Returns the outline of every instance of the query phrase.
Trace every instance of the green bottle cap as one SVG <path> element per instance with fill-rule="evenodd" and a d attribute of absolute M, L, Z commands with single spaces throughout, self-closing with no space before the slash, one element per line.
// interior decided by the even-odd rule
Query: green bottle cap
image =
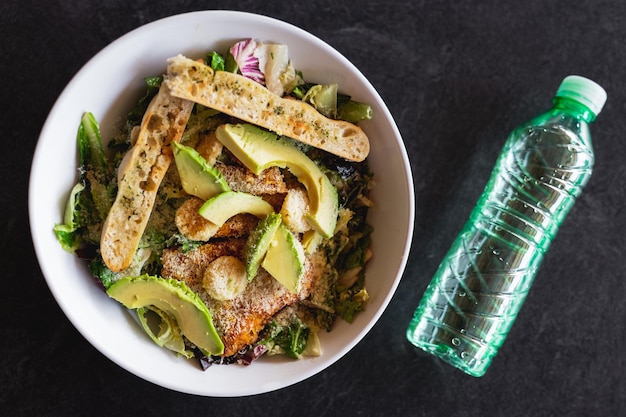
<path fill-rule="evenodd" d="M 597 116 L 603 108 L 607 98 L 607 93 L 600 85 L 593 81 L 584 77 L 575 75 L 571 75 L 564 78 L 556 93 L 556 97 L 566 97 L 577 101 L 586 106 Z"/>

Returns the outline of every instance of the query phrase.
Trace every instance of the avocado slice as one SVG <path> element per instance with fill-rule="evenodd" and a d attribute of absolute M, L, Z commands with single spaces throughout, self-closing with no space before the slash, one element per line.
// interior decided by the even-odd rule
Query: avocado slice
<path fill-rule="evenodd" d="M 208 163 L 195 149 L 177 142 L 172 142 L 174 158 L 183 189 L 189 194 L 200 198 L 206 200 L 220 193 L 231 190 L 219 171 Z"/>
<path fill-rule="evenodd" d="M 271 166 L 276 166 L 289 169 L 306 188 L 309 198 L 310 207 L 307 219 L 314 229 L 327 238 L 333 235 L 337 220 L 338 206 L 338 200 L 337 191 L 328 178 L 321 170 L 318 165 L 292 144 L 282 139 L 277 139 L 276 135 L 251 124 L 223 124 L 216 129 L 216 135 L 219 141 L 230 151 L 249 169 L 257 175 Z"/>
<path fill-rule="evenodd" d="M 136 310 L 140 324 L 142 325 L 145 331 L 157 345 L 164 347 L 188 358 L 193 357 L 193 352 L 186 347 L 181 331 L 175 318 L 170 314 L 151 305 Z"/>
<path fill-rule="evenodd" d="M 255 228 L 250 234 L 247 240 L 245 248 L 246 270 L 248 281 L 250 281 L 256 276 L 262 260 L 268 249 L 276 231 L 282 222 L 281 214 L 273 213 L 268 215 L 259 222 Z"/>
<path fill-rule="evenodd" d="M 302 278 L 304 271 L 305 254 L 301 244 L 294 236 L 285 225 L 281 222 L 271 240 L 262 263 L 262 267 L 271 275 L 291 292 L 297 294 L 300 290 Z"/>
<path fill-rule="evenodd" d="M 324 238 L 317 231 L 313 230 L 309 230 L 303 234 L 301 242 L 305 251 L 305 253 L 310 254 L 315 253 L 320 245 Z"/>
<path fill-rule="evenodd" d="M 242 192 L 228 191 L 219 194 L 207 200 L 200 208 L 198 212 L 201 216 L 218 226 L 222 226 L 227 220 L 237 214 L 244 213 L 249 213 L 261 218 L 274 212 L 273 206 L 258 196 Z"/>
<path fill-rule="evenodd" d="M 211 315 L 208 309 L 197 294 L 190 289 L 184 282 L 173 279 L 167 279 L 155 276 L 143 275 L 132 277 L 125 277 L 112 284 L 107 290 L 108 295 L 130 309 L 137 309 L 149 306 L 153 306 L 172 315 L 176 320 L 181 332 L 188 340 L 194 344 L 204 353 L 210 355 L 221 355 L 224 351 L 224 346 L 214 327 Z"/>

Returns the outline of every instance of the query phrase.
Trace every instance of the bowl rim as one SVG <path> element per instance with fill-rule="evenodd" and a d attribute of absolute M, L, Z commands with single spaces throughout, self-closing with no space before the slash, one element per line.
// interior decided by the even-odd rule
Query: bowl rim
<path fill-rule="evenodd" d="M 49 289 L 65 315 L 84 338 L 107 358 L 133 374 L 153 383 L 173 390 L 192 394 L 221 397 L 253 395 L 277 390 L 302 381 L 322 371 L 333 364 L 359 343 L 378 321 L 394 295 L 406 266 L 412 241 L 415 207 L 411 168 L 407 154 L 399 131 L 388 109 L 377 91 L 356 67 L 334 48 L 314 35 L 292 24 L 267 16 L 246 12 L 227 10 L 203 10 L 168 16 L 140 26 L 116 39 L 90 58 L 71 79 L 53 105 L 39 135 L 32 162 L 29 181 L 28 207 L 32 241 L 41 270 Z M 232 390 L 224 389 L 215 389 L 209 390 L 187 386 L 152 375 L 145 370 L 127 362 L 108 346 L 104 346 L 97 336 L 77 318 L 73 307 L 58 287 L 56 275 L 47 261 L 47 247 L 41 237 L 42 231 L 36 204 L 40 200 L 36 192 L 39 186 L 41 160 L 45 157 L 42 144 L 47 140 L 64 103 L 80 83 L 81 78 L 87 75 L 94 64 L 143 32 L 156 30 L 164 25 L 181 24 L 191 21 L 196 22 L 205 19 L 235 19 L 275 28 L 279 30 L 296 34 L 305 41 L 310 42 L 341 63 L 349 70 L 350 75 L 359 78 L 358 82 L 368 89 L 367 93 L 374 97 L 382 116 L 387 123 L 395 142 L 400 160 L 397 166 L 403 171 L 405 184 L 401 187 L 401 192 L 405 193 L 408 204 L 404 211 L 406 227 L 403 243 L 403 251 L 396 256 L 395 263 L 394 278 L 388 291 L 380 301 L 380 306 L 363 326 L 356 336 L 331 356 L 321 360 L 311 359 L 312 366 L 298 368 L 299 373 L 281 382 Z M 52 233 L 52 225 L 48 225 L 48 234 Z M 107 110 L 113 113 L 112 106 Z"/>

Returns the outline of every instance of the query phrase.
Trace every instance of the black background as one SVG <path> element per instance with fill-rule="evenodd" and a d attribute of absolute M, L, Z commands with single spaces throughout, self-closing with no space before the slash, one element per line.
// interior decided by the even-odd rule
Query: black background
<path fill-rule="evenodd" d="M 295 416 L 617 416 L 626 414 L 625 250 L 624 193 L 626 38 L 626 3 L 620 0 L 557 1 L 402 1 L 394 0 L 344 1 L 144 1 L 64 1 L 4 0 L 0 6 L 0 93 L 2 97 L 0 155 L 0 414 L 8 416 L 118 416 L 209 415 L 222 417 L 252 415 Z M 415 234 L 408 266 L 395 296 L 379 322 L 359 345 L 327 370 L 296 385 L 267 394 L 241 398 L 203 398 L 175 392 L 150 384 L 115 365 L 84 340 L 62 313 L 48 289 L 36 261 L 30 238 L 27 211 L 27 186 L 31 160 L 42 124 L 56 99 L 73 75 L 94 55 L 114 39 L 143 24 L 177 13 L 207 9 L 241 10 L 271 16 L 299 26 L 329 43 L 354 63 L 379 91 L 395 118 L 405 142 L 412 165 L 416 198 Z M 575 73 L 594 79 L 609 92 L 606 107 L 592 127 L 597 161 L 592 179 L 562 227 L 543 264 L 527 300 L 500 353 L 485 376 L 477 380 L 415 351 L 403 334 L 426 284 L 476 201 L 509 130 L 546 109 L 563 76 Z"/>

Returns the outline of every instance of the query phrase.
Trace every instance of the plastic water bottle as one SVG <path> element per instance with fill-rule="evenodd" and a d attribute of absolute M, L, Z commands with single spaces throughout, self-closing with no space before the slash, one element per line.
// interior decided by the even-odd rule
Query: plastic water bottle
<path fill-rule="evenodd" d="M 595 82 L 579 76 L 568 76 L 562 82 L 555 95 L 553 107 L 547 112 L 516 128 L 507 140 L 485 189 L 471 215 L 437 270 L 422 299 L 407 330 L 407 337 L 411 343 L 475 377 L 484 375 L 510 329 L 524 301 L 544 256 L 564 219 L 590 177 L 594 161 L 589 125 L 600 112 L 606 100 L 606 92 Z"/>

